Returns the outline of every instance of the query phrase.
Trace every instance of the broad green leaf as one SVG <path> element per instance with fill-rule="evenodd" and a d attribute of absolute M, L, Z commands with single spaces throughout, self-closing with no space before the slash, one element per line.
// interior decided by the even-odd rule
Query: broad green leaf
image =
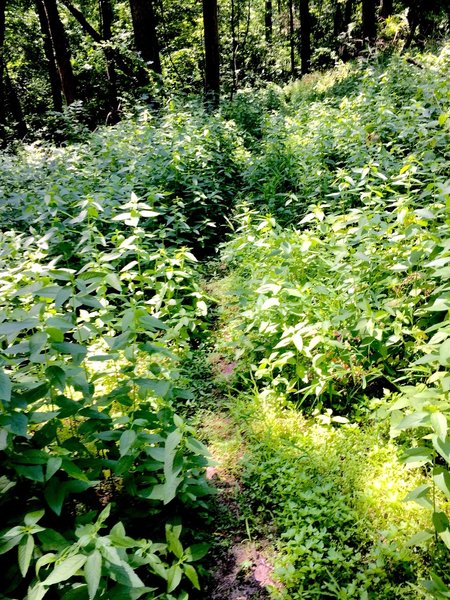
<path fill-rule="evenodd" d="M 436 532 L 440 534 L 448 530 L 450 526 L 449 520 L 445 513 L 441 511 L 435 511 L 432 516 L 433 524 L 435 528 Z"/>
<path fill-rule="evenodd" d="M 175 526 L 169 525 L 171 524 L 166 524 L 166 538 L 169 550 L 179 559 L 181 559 L 183 555 L 183 548 L 181 543 L 179 540 L 179 536 L 181 532 L 181 525 Z"/>
<path fill-rule="evenodd" d="M 97 524 L 102 524 L 109 518 L 111 511 L 112 506 L 109 502 L 99 515 L 97 520 Z"/>
<path fill-rule="evenodd" d="M 120 522 L 113 526 L 108 536 L 114 546 L 118 547 L 127 548 L 133 548 L 139 546 L 139 541 L 136 540 L 126 535 L 125 530 L 123 524 Z"/>
<path fill-rule="evenodd" d="M 15 465 L 15 469 L 18 474 L 23 476 L 33 481 L 43 483 L 44 481 L 44 476 L 43 469 L 41 465 Z"/>
<path fill-rule="evenodd" d="M 207 553 L 209 551 L 210 545 L 206 543 L 202 543 L 198 544 L 194 544 L 189 547 L 185 550 L 185 557 L 188 562 L 194 562 L 203 558 Z"/>
<path fill-rule="evenodd" d="M 422 484 L 424 485 L 419 486 L 407 494 L 403 501 L 406 502 L 410 501 L 414 501 L 420 505 L 424 507 L 429 509 L 433 509 L 433 505 L 429 497 L 430 486 L 426 484 Z"/>
<path fill-rule="evenodd" d="M 26 600 L 42 600 L 46 594 L 49 588 L 45 588 L 41 583 L 39 583 L 28 589 L 28 594 L 27 592 Z"/>
<path fill-rule="evenodd" d="M 48 528 L 43 531 L 38 533 L 38 537 L 41 543 L 44 550 L 61 550 L 66 548 L 70 544 L 62 535 L 53 529 Z"/>
<path fill-rule="evenodd" d="M 197 590 L 200 590 L 200 586 L 197 573 L 195 569 L 192 565 L 188 564 L 184 564 L 183 566 L 183 570 L 186 575 L 193 585 Z"/>
<path fill-rule="evenodd" d="M 292 341 L 295 346 L 300 353 L 303 349 L 303 338 L 299 332 L 296 332 L 292 337 Z"/>
<path fill-rule="evenodd" d="M 47 342 L 47 334 L 44 332 L 37 332 L 30 337 L 29 342 L 29 346 L 31 355 L 39 354 Z"/>
<path fill-rule="evenodd" d="M 87 306 L 91 308 L 102 309 L 103 307 L 102 303 L 95 297 L 89 294 L 80 293 L 75 296 L 76 305 L 81 306 Z"/>
<path fill-rule="evenodd" d="M 45 478 L 48 482 L 54 474 L 59 470 L 62 464 L 62 458 L 60 457 L 51 456 L 47 462 Z"/>
<path fill-rule="evenodd" d="M 439 537 L 441 538 L 448 549 L 450 549 L 450 529 L 448 529 L 439 533 Z M 449 596 L 450 594 L 450 589 L 449 591 Z"/>
<path fill-rule="evenodd" d="M 158 556 L 154 554 L 149 554 L 147 557 L 148 563 L 150 567 L 158 576 L 167 581 L 167 570 L 164 564 Z"/>
<path fill-rule="evenodd" d="M 273 295 L 277 295 L 280 291 L 281 290 L 281 286 L 277 284 L 268 283 L 261 285 L 257 290 L 256 288 L 256 293 L 261 294 L 266 294 L 269 292 L 273 294 Z"/>
<path fill-rule="evenodd" d="M 1 451 L 5 450 L 8 446 L 8 431 L 5 429 L 0 429 L 0 451 Z"/>
<path fill-rule="evenodd" d="M 136 432 L 132 430 L 128 429 L 123 432 L 120 438 L 120 444 L 119 442 L 120 450 L 120 456 L 122 457 L 127 454 L 134 443 L 136 439 Z"/>
<path fill-rule="evenodd" d="M 33 553 L 35 543 L 32 535 L 27 535 L 22 538 L 19 544 L 18 549 L 18 561 L 20 570 L 23 577 L 25 577 L 28 571 L 31 560 Z"/>
<path fill-rule="evenodd" d="M 0 370 L 0 401 L 5 402 L 10 402 L 11 398 L 12 386 L 11 382 L 8 376 L 3 370 Z"/>
<path fill-rule="evenodd" d="M 450 439 L 447 437 L 443 440 L 435 434 L 432 438 L 433 445 L 436 450 L 446 461 L 446 462 L 450 464 Z"/>
<path fill-rule="evenodd" d="M 274 307 L 275 306 L 280 306 L 280 301 L 278 298 L 270 297 L 265 300 L 261 306 L 261 310 L 264 311 L 268 310 Z"/>
<path fill-rule="evenodd" d="M 437 487 L 446 495 L 449 500 L 450 498 L 450 474 L 447 470 L 442 467 L 438 466 L 433 469 L 433 479 Z"/>
<path fill-rule="evenodd" d="M 157 588 L 151 587 L 137 587 L 131 588 L 127 585 L 119 585 L 119 584 L 108 590 L 108 600 L 138 600 L 144 596 L 144 600 L 152 600 L 155 596 L 150 592 L 154 592 Z M 167 596 L 167 600 L 175 600 L 175 599 Z M 179 598 L 176 600 L 188 600 L 186 597 L 185 599 Z M 84 598 L 82 599 L 75 599 L 78 600 L 87 600 Z M 73 600 L 70 597 L 66 600 Z"/>
<path fill-rule="evenodd" d="M 35 292 L 35 295 L 43 298 L 54 299 L 62 288 L 58 285 L 52 285 L 54 286 L 49 286 L 40 289 Z"/>
<path fill-rule="evenodd" d="M 117 291 L 120 292 L 122 291 L 122 285 L 118 276 L 114 273 L 109 273 L 105 278 L 105 282 L 111 287 Z"/>
<path fill-rule="evenodd" d="M 60 515 L 65 497 L 66 493 L 66 489 L 63 483 L 56 478 L 52 478 L 50 482 L 46 486 L 44 490 L 44 496 L 50 508 L 58 515 Z"/>
<path fill-rule="evenodd" d="M 140 213 L 140 215 L 146 218 L 153 218 L 161 215 L 160 214 L 160 213 L 150 210 L 141 210 Z"/>
<path fill-rule="evenodd" d="M 418 447 L 416 448 L 411 448 L 405 451 L 400 459 L 406 464 L 414 464 L 418 466 L 421 466 L 427 463 L 432 463 L 433 451 L 431 448 L 423 447 Z"/>
<path fill-rule="evenodd" d="M 182 572 L 181 568 L 177 565 L 172 565 L 167 571 L 167 588 L 168 594 L 175 590 L 178 586 L 181 580 L 182 576 Z"/>
<path fill-rule="evenodd" d="M 161 330 L 168 330 L 167 326 L 160 320 L 146 313 L 139 315 L 139 322 L 145 329 L 150 331 Z"/>
<path fill-rule="evenodd" d="M 100 582 L 102 571 L 102 556 L 98 550 L 94 550 L 88 557 L 85 564 L 84 568 L 84 572 L 85 578 L 88 588 L 88 592 L 90 600 L 93 600 L 97 592 Z"/>
<path fill-rule="evenodd" d="M 447 419 L 445 415 L 439 412 L 432 413 L 430 418 L 432 426 L 435 432 L 441 440 L 445 440 L 447 434 L 448 424 Z"/>
<path fill-rule="evenodd" d="M 62 392 L 64 392 L 65 386 L 66 376 L 66 372 L 60 367 L 56 365 L 51 365 L 46 370 L 46 374 L 49 380 L 49 382 Z"/>
<path fill-rule="evenodd" d="M 91 482 L 87 476 L 84 471 L 79 468 L 76 464 L 64 457 L 61 467 L 69 476 L 75 479 L 85 482 Z"/>
<path fill-rule="evenodd" d="M 182 435 L 180 431 L 176 429 L 169 434 L 166 439 L 164 449 L 165 456 L 164 465 L 164 472 L 166 477 L 172 473 L 173 464 L 177 449 L 182 439 Z"/>
<path fill-rule="evenodd" d="M 54 553 L 47 553 L 39 558 L 36 563 L 35 567 L 35 571 L 37 575 L 38 575 L 41 568 L 50 564 L 54 563 L 56 560 L 57 555 Z"/>
<path fill-rule="evenodd" d="M 38 510 L 40 511 L 36 511 L 29 513 L 27 513 L 24 518 L 24 522 L 26 526 L 34 525 L 44 516 L 45 512 L 45 510 Z"/>
<path fill-rule="evenodd" d="M 68 580 L 76 574 L 84 565 L 87 559 L 86 555 L 77 554 L 70 557 L 54 567 L 56 568 L 50 574 L 42 583 L 47 586 L 53 585 Z"/>
<path fill-rule="evenodd" d="M 163 500 L 165 505 L 172 501 L 176 497 L 176 492 L 183 479 L 182 477 L 178 477 L 174 474 L 170 474 L 166 479 L 164 483 L 163 490 L 164 488 L 163 495 Z"/>
<path fill-rule="evenodd" d="M 137 494 L 141 497 L 152 500 L 157 500 L 164 501 L 164 497 L 165 490 L 164 485 L 158 484 L 151 487 L 143 489 Z"/>
<path fill-rule="evenodd" d="M 12 433 L 18 436 L 27 437 L 28 433 L 28 420 L 26 415 L 22 413 L 18 412 L 14 412 L 4 418 L 3 422 L 6 428 Z"/>
<path fill-rule="evenodd" d="M 142 581 L 128 563 L 122 560 L 121 560 L 119 564 L 114 563 L 108 566 L 108 570 L 111 574 L 112 578 L 120 584 L 128 587 L 135 588 L 145 587 Z"/>
<path fill-rule="evenodd" d="M 446 339 L 441 345 L 439 351 L 439 361 L 442 366 L 450 366 L 450 339 Z"/>
<path fill-rule="evenodd" d="M 33 318 L 34 319 L 26 319 L 22 321 L 14 322 L 6 322 L 0 323 L 0 335 L 9 335 L 16 334 L 23 330 L 30 329 L 34 327 L 38 324 L 38 320 Z"/>
<path fill-rule="evenodd" d="M 134 380 L 135 384 L 139 386 L 142 390 L 146 390 L 151 392 L 157 396 L 163 398 L 167 396 L 170 391 L 171 387 L 171 382 L 166 380 L 162 380 L 145 378 L 138 378 Z"/>
<path fill-rule="evenodd" d="M 163 448 L 156 447 L 152 447 L 150 448 L 146 448 L 146 452 L 150 457 L 159 462 L 164 463 L 165 457 L 165 449 Z"/>
<path fill-rule="evenodd" d="M 64 341 L 64 335 L 63 331 L 55 327 L 50 327 L 49 325 L 46 329 L 46 331 L 49 337 L 51 342 L 57 342 L 59 343 Z"/>
<path fill-rule="evenodd" d="M 407 542 L 408 547 L 409 546 L 419 546 L 427 542 L 433 538 L 433 534 L 429 531 L 420 531 L 412 536 Z"/>
<path fill-rule="evenodd" d="M 186 445 L 189 450 L 195 454 L 204 456 L 209 457 L 210 455 L 209 449 L 203 443 L 198 440 L 194 438 L 191 437 L 186 440 Z"/>
<path fill-rule="evenodd" d="M 87 349 L 83 346 L 79 344 L 68 342 L 60 342 L 62 343 L 53 342 L 52 347 L 59 352 L 63 354 L 70 354 L 73 358 L 75 362 L 81 362 L 87 353 Z"/>
<path fill-rule="evenodd" d="M 410 414 L 403 418 L 395 427 L 395 429 L 400 430 L 404 430 L 421 426 L 426 425 L 430 422 L 430 413 L 423 411 L 418 411 Z"/>
<path fill-rule="evenodd" d="M 445 593 L 447 592 L 448 593 L 448 597 L 450 597 L 450 592 L 448 586 L 443 582 L 441 578 L 432 572 L 430 572 L 430 575 L 434 584 L 435 584 L 436 588 L 437 591 Z"/>

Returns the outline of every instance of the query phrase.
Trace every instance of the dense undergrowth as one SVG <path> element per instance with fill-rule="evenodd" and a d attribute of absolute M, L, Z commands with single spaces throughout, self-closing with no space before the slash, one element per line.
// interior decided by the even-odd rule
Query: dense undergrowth
<path fill-rule="evenodd" d="M 450 545 L 450 444 L 448 433 L 450 375 L 449 208 L 450 50 L 447 45 L 438 53 L 407 58 L 382 56 L 278 89 L 243 93 L 213 116 L 198 106 L 172 103 L 155 116 L 146 111 L 110 130 L 99 130 L 82 143 L 58 149 L 37 144 L 1 157 L 0 356 L 0 423 L 2 538 L 2 593 L 4 598 L 189 598 L 200 586 L 195 563 L 207 553 L 204 530 L 211 490 L 205 478 L 207 452 L 185 415 L 211 409 L 218 398 L 195 357 L 215 347 L 211 359 L 222 391 L 230 395 L 230 410 L 246 441 L 242 472 L 248 523 L 257 530 L 270 520 L 276 529 L 276 572 L 281 584 L 270 593 L 287 598 L 375 598 L 448 597 L 447 549 Z M 211 256 L 231 224 L 234 229 L 220 249 L 221 259 L 208 264 L 209 284 L 203 282 L 196 257 Z"/>

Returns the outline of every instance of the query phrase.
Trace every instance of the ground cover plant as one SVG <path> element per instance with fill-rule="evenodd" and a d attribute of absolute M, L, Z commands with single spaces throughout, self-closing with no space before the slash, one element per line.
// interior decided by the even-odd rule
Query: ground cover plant
<path fill-rule="evenodd" d="M 208 416 L 226 410 L 238 434 L 216 445 L 215 459 L 233 464 L 242 524 L 250 540 L 266 534 L 275 566 L 268 593 L 273 598 L 444 598 L 449 596 L 447 562 L 450 543 L 449 339 L 450 183 L 449 176 L 450 50 L 448 44 L 435 53 L 373 57 L 291 85 L 237 94 L 234 101 L 209 114 L 200 104 L 171 101 L 156 114 L 144 109 L 110 129 L 99 129 L 83 142 L 58 148 L 38 143 L 0 157 L 0 187 L 2 191 L 0 270 L 0 477 L 2 592 L 4 599 L 201 598 L 202 561 L 208 549 L 205 523 L 214 523 L 211 483 L 205 477 L 208 460 Z"/>
<path fill-rule="evenodd" d="M 100 133 L 86 144 L 64 149 L 30 148 L 20 157 L 4 157 L 3 185 L 9 194 L 2 213 L 1 372 L 2 508 L 7 516 L 2 538 L 4 597 L 42 598 L 50 592 L 59 597 L 152 597 L 185 598 L 200 583 L 193 563 L 205 554 L 206 546 L 196 541 L 184 524 L 187 515 L 200 513 L 211 490 L 204 477 L 207 453 L 192 429 L 174 410 L 174 403 L 190 396 L 178 383 L 177 361 L 188 346 L 202 338 L 209 300 L 200 287 L 195 267 L 197 259 L 183 243 L 200 244 L 222 225 L 211 220 L 222 218 L 220 205 L 232 190 L 216 180 L 241 149 L 235 132 L 220 121 L 208 151 L 210 130 L 200 109 L 194 118 L 171 109 L 158 127 L 147 121 L 147 116 L 119 128 L 115 141 Z M 154 162 L 141 154 L 147 145 L 154 146 Z M 176 193 L 167 204 L 171 179 Z M 221 133 L 233 152 L 221 148 Z M 158 176 L 166 183 L 163 190 L 157 187 Z M 207 195 L 215 201 L 207 205 Z"/>
<path fill-rule="evenodd" d="M 434 597 L 448 597 L 448 581 L 444 558 L 449 547 L 448 394 L 448 240 L 449 236 L 448 123 L 448 48 L 438 56 L 422 57 L 431 70 L 412 79 L 407 62 L 372 67 L 355 75 L 361 82 L 342 100 L 325 98 L 307 107 L 300 93 L 293 106 L 270 117 L 264 150 L 251 156 L 249 174 L 252 202 L 242 205 L 236 219 L 235 232 L 221 252 L 228 276 L 217 284 L 218 294 L 228 297 L 217 347 L 235 367 L 234 384 L 241 392 L 250 376 L 256 391 L 246 397 L 251 415 L 246 422 L 257 437 L 249 454 L 248 495 L 281 528 L 281 577 L 289 597 L 421 597 L 418 581 Z M 312 424 L 305 434 L 300 423 L 277 434 L 283 420 L 282 410 L 268 425 L 260 426 L 266 398 L 279 407 L 288 400 L 288 416 L 293 406 L 338 429 L 357 423 L 358 442 L 377 431 L 373 420 L 391 418 L 391 435 L 399 445 L 388 445 L 386 432 L 375 434 L 392 461 L 396 453 L 409 469 L 418 467 L 421 478 L 408 471 L 401 483 L 389 476 L 397 497 L 422 505 L 429 513 L 403 539 L 399 529 L 383 536 L 394 541 L 392 547 L 360 546 L 359 531 L 370 537 L 360 515 L 371 511 L 361 507 L 357 479 L 351 485 L 353 496 L 346 491 L 356 460 L 352 452 L 360 448 L 365 475 L 371 470 L 370 452 L 378 444 L 372 439 L 359 447 L 354 439 L 351 450 L 325 442 L 329 433 L 321 432 L 327 452 L 319 452 L 317 471 L 313 465 L 319 449 Z M 346 465 L 340 468 L 343 479 L 337 484 L 327 453 L 338 453 Z M 353 557 L 358 556 L 357 573 L 351 573 Z M 352 439 L 351 431 L 342 432 L 343 439 Z M 404 87 L 395 77 L 402 72 Z M 332 558 L 322 555 L 333 547 Z M 375 573 L 383 564 L 384 576 Z"/>

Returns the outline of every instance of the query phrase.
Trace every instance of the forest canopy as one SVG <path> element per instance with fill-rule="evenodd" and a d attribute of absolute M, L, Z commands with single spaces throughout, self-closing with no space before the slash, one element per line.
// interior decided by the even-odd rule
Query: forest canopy
<path fill-rule="evenodd" d="M 183 1 L 169 0 L 107 0 L 75 2 L 71 0 L 3 0 L 0 4 L 0 124 L 3 143 L 18 138 L 64 140 L 77 138 L 85 128 L 92 129 L 101 124 L 113 124 L 134 110 L 136 103 L 148 102 L 156 107 L 173 94 L 212 94 L 212 99 L 221 92 L 231 98 L 237 90 L 270 82 L 281 83 L 314 70 L 332 67 L 339 62 L 372 52 L 373 48 L 423 46 L 427 39 L 444 37 L 449 24 L 448 3 L 444 0 L 423 1 L 419 0 L 383 0 L 379 5 L 373 0 L 320 1 L 308 0 L 225 0 Z"/>

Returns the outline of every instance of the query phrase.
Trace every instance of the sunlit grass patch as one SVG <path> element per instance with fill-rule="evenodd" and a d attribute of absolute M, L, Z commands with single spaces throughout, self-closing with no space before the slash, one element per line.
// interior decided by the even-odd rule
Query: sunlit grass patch
<path fill-rule="evenodd" d="M 231 414 L 241 425 L 245 440 L 244 470 L 243 474 L 249 506 L 248 514 L 256 528 L 260 519 L 272 522 L 279 535 L 276 573 L 286 587 L 283 598 L 315 598 L 320 588 L 326 597 L 360 598 L 362 594 L 377 590 L 378 597 L 417 597 L 410 586 L 416 584 L 416 577 L 423 569 L 423 555 L 407 543 L 411 535 L 428 526 L 429 512 L 414 504 L 402 502 L 408 491 L 420 482 L 418 474 L 398 465 L 397 447 L 387 438 L 387 425 L 374 423 L 363 425 L 352 423 L 324 423 L 327 419 L 307 419 L 281 397 L 267 390 L 263 393 L 241 396 L 230 401 Z"/>

